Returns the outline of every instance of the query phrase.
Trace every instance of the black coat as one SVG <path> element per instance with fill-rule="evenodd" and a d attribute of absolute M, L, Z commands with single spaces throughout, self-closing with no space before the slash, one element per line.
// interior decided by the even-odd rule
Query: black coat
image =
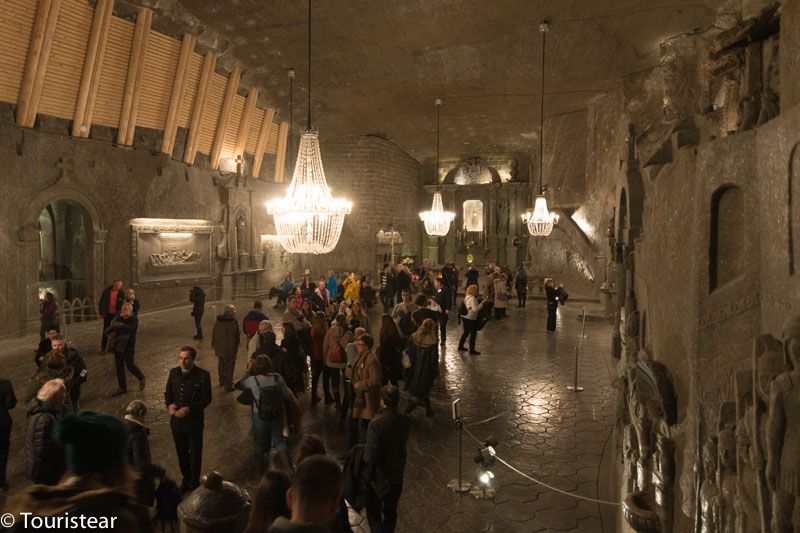
<path fill-rule="evenodd" d="M 410 290 L 412 281 L 411 276 L 404 271 L 399 271 L 396 276 L 395 283 L 396 292 L 401 293 L 405 288 Z"/>
<path fill-rule="evenodd" d="M 165 393 L 165 403 L 167 407 L 174 403 L 178 408 L 189 407 L 189 414 L 183 418 L 171 417 L 170 426 L 173 431 L 186 432 L 202 430 L 204 423 L 204 409 L 211 403 L 212 397 L 211 381 L 209 372 L 195 365 L 185 376 L 180 367 L 176 367 L 171 370 L 167 381 Z"/>
<path fill-rule="evenodd" d="M 410 357 L 413 363 L 406 382 L 406 388 L 414 397 L 421 398 L 428 398 L 434 381 L 438 374 L 438 347 L 435 343 L 427 347 L 423 348 L 414 343 L 412 338 L 407 349 Z"/>
<path fill-rule="evenodd" d="M 402 485 L 407 455 L 407 441 L 409 437 L 411 426 L 411 418 L 392 410 L 384 409 L 369 423 L 364 451 L 363 461 L 376 467 L 370 482 L 374 491 L 380 496 L 391 486 Z"/>
<path fill-rule="evenodd" d="M 108 286 L 103 290 L 99 301 L 98 314 L 102 316 L 107 316 L 108 312 L 113 286 Z M 125 297 L 124 289 L 120 289 L 117 294 L 115 310 L 118 313 Z"/>
<path fill-rule="evenodd" d="M 0 379 L 0 428 L 4 429 L 12 427 L 12 420 L 9 411 L 15 407 L 17 403 L 17 399 L 15 395 L 13 387 L 9 379 Z"/>
<path fill-rule="evenodd" d="M 204 313 L 204 309 L 205 301 L 206 296 L 202 288 L 198 287 L 194 287 L 190 292 L 189 299 L 192 304 L 193 302 L 193 307 L 191 315 L 194 316 L 202 317 Z"/>
<path fill-rule="evenodd" d="M 108 339 L 107 350 L 109 353 L 118 352 L 127 355 L 134 353 L 135 351 L 136 334 L 138 329 L 138 319 L 134 313 L 130 317 L 124 318 L 120 316 L 116 316 L 107 330 Z"/>
<path fill-rule="evenodd" d="M 26 463 L 28 477 L 35 483 L 53 485 L 58 482 L 66 470 L 64 450 L 62 446 L 54 441 L 52 437 L 52 432 L 56 422 L 63 416 L 63 410 L 54 408 L 47 403 L 35 398 L 28 404 L 26 435 Z"/>
<path fill-rule="evenodd" d="M 165 472 L 163 468 L 153 465 L 149 443 L 149 429 L 135 421 L 127 418 L 125 420 L 128 430 L 129 439 L 128 456 L 128 462 L 139 474 L 139 479 L 136 484 L 137 501 L 146 506 L 152 506 L 155 496 L 155 478 L 164 476 Z"/>
<path fill-rule="evenodd" d="M 70 386 L 69 395 L 72 400 L 77 400 L 80 396 L 80 390 L 81 386 L 86 380 L 88 374 L 84 360 L 77 350 L 73 348 L 68 348 L 65 357 L 66 364 L 73 369 L 73 377 Z"/>
<path fill-rule="evenodd" d="M 527 292 L 528 278 L 527 274 L 522 273 L 517 276 L 515 283 L 515 288 L 518 293 Z"/>
<path fill-rule="evenodd" d="M 442 310 L 442 316 L 445 310 L 449 310 L 453 307 L 452 292 L 449 286 L 443 285 L 440 289 L 435 292 L 432 298 L 439 305 Z"/>

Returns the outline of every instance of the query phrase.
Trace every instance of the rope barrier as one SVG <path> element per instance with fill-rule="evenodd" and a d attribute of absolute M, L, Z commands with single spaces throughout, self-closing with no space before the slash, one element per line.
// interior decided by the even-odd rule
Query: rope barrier
<path fill-rule="evenodd" d="M 497 455 L 494 455 L 495 459 L 513 471 L 529 480 L 534 482 L 554 492 L 577 499 L 599 504 L 615 506 L 621 506 L 623 502 L 616 502 L 589 497 L 569 492 L 563 490 L 548 484 L 525 473 L 515 467 Z M 466 433 L 482 447 L 484 446 L 484 443 L 477 438 L 465 425 L 463 428 Z"/>
<path fill-rule="evenodd" d="M 483 420 L 469 424 L 465 425 L 465 427 L 472 427 L 486 423 L 501 417 L 508 413 L 504 412 L 499 414 Z"/>

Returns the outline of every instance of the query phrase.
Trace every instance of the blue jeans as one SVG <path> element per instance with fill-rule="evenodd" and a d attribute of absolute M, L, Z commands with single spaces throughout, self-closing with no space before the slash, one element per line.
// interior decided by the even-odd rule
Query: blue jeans
<path fill-rule="evenodd" d="M 273 446 L 279 452 L 287 450 L 287 446 L 283 434 L 283 422 L 281 418 L 277 418 L 269 421 L 265 421 L 261 419 L 257 411 L 253 410 L 251 416 L 254 441 L 256 453 L 268 453 Z M 271 442 L 267 439 L 271 439 Z"/>

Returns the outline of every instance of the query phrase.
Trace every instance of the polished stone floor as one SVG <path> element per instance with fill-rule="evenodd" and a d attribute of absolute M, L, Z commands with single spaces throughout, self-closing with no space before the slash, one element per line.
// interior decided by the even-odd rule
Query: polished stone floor
<path fill-rule="evenodd" d="M 403 495 L 400 503 L 398 532 L 450 531 L 465 532 L 603 531 L 600 506 L 548 490 L 497 463 L 493 466 L 495 498 L 483 500 L 450 492 L 446 483 L 456 475 L 457 441 L 450 405 L 457 397 L 467 426 L 481 441 L 491 435 L 499 440 L 496 453 L 518 469 L 556 488 L 589 497 L 598 497 L 600 459 L 609 443 L 614 419 L 614 401 L 609 354 L 610 325 L 587 321 L 580 362 L 580 382 L 587 390 L 577 395 L 565 389 L 572 381 L 574 350 L 580 340 L 580 302 L 560 307 L 558 333 L 546 333 L 544 302 L 532 301 L 526 309 L 510 308 L 507 320 L 489 323 L 478 337 L 479 357 L 456 351 L 460 327 L 452 320 L 441 360 L 441 376 L 432 396 L 436 416 L 427 419 L 420 408 L 415 412 Z M 136 360 L 147 377 L 147 390 L 112 399 L 105 396 L 116 388 L 112 359 L 97 354 L 100 326 L 96 323 L 68 325 L 67 337 L 85 356 L 90 376 L 83 390 L 82 407 L 121 414 L 129 400 L 143 398 L 151 409 L 149 420 L 154 462 L 164 464 L 173 477 L 179 477 L 162 396 L 168 370 L 175 365 L 178 347 L 192 340 L 193 324 L 188 307 L 142 314 Z M 235 393 L 225 393 L 214 386 L 214 400 L 206 412 L 204 470 L 219 469 L 225 477 L 253 493 L 257 482 L 247 409 L 235 402 Z M 32 353 L 36 337 L 4 339 L 0 353 L 0 376 L 11 379 L 21 398 L 33 371 Z M 308 397 L 303 397 L 305 431 L 321 435 L 332 453 L 342 456 L 347 438 L 337 427 L 334 406 L 308 408 Z M 9 475 L 13 493 L 27 483 L 24 470 L 24 407 L 15 408 Z M 475 482 L 476 472 L 473 460 L 479 446 L 465 434 L 463 459 L 465 478 Z M 216 362 L 208 340 L 201 342 L 198 364 L 210 371 L 216 384 Z M 215 313 L 208 304 L 204 326 L 209 335 Z M 368 531 L 365 520 L 352 515 L 356 531 Z M 237 363 L 237 376 L 245 369 L 244 349 Z M 238 301 L 240 320 L 250 302 Z M 474 424 L 495 415 L 501 415 L 486 423 Z M 278 312 L 268 308 L 268 314 L 278 316 Z"/>

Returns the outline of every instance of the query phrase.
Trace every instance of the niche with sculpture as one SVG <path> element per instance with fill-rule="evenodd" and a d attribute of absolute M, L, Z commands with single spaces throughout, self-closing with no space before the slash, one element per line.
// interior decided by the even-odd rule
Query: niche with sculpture
<path fill-rule="evenodd" d="M 250 248 L 250 225 L 247 211 L 242 208 L 236 209 L 235 222 L 235 238 L 237 253 L 239 264 L 239 269 L 242 270 L 249 268 Z"/>
<path fill-rule="evenodd" d="M 194 280 L 211 276 L 212 270 L 212 250 L 211 237 L 212 227 L 210 222 L 195 220 L 171 219 L 152 219 L 141 218 L 132 220 L 132 279 L 134 283 L 188 280 Z"/>
<path fill-rule="evenodd" d="M 625 520 L 632 529 L 642 533 L 671 532 L 674 501 L 675 460 L 672 432 L 677 419 L 677 399 L 671 377 L 665 365 L 641 356 L 639 361 L 627 373 L 627 412 L 629 423 L 622 429 L 625 437 L 627 463 L 625 483 L 627 492 L 623 505 Z"/>

